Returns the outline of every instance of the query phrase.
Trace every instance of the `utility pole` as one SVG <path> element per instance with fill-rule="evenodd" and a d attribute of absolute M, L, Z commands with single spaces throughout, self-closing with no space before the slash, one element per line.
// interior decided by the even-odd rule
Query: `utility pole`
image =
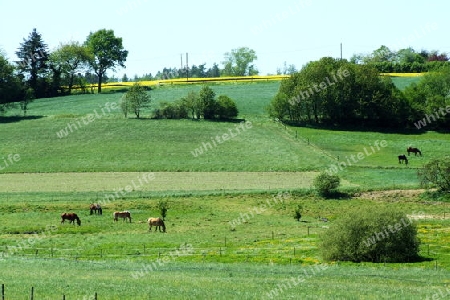
<path fill-rule="evenodd" d="M 342 43 L 340 43 L 340 58 L 342 61 Z"/>
<path fill-rule="evenodd" d="M 188 53 L 186 53 L 186 76 L 187 82 L 189 77 L 189 75 L 188 77 L 189 73 L 188 60 Z"/>

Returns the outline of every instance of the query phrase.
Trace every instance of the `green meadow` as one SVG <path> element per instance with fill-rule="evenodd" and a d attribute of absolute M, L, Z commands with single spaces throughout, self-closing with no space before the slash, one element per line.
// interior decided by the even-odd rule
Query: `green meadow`
<path fill-rule="evenodd" d="M 0 249 L 1 283 L 5 284 L 7 299 L 25 299 L 34 286 L 36 299 L 83 299 L 92 299 L 97 292 L 99 299 L 149 299 L 160 297 L 171 299 L 401 299 L 439 299 L 450 296 L 450 206 L 445 195 L 438 199 L 420 189 L 416 171 L 433 158 L 448 154 L 450 138 L 444 133 L 419 131 L 397 132 L 323 129 L 285 126 L 268 118 L 265 108 L 278 90 L 279 82 L 211 84 L 217 95 L 225 94 L 236 101 L 240 113 L 238 122 L 216 122 L 185 120 L 152 120 L 152 111 L 160 102 L 176 100 L 201 87 L 197 85 L 159 87 L 151 91 L 152 108 L 142 114 L 143 119 L 125 118 L 113 105 L 119 103 L 123 93 L 83 95 L 37 100 L 32 103 L 27 117 L 21 117 L 16 110 L 0 118 Z M 400 207 L 416 223 L 421 241 L 421 261 L 407 264 L 386 264 L 326 262 L 321 259 L 320 237 L 334 221 L 354 206 L 366 206 L 375 209 L 380 206 Z M 315 175 L 335 166 L 342 181 L 342 198 L 325 200 L 315 195 L 312 184 Z M 145 219 L 159 215 L 159 201 L 167 201 L 169 208 L 166 220 L 167 233 L 149 232 Z M 398 163 L 397 156 L 405 153 L 408 146 L 420 147 L 424 156 L 410 156 L 408 166 Z M 60 213 L 74 211 L 81 217 L 82 226 L 60 223 Z M 131 223 L 113 221 L 112 211 L 129 210 L 133 219 Z M 95 202 L 103 204 L 104 215 L 89 215 L 88 205 Z M 292 213 L 297 204 L 303 207 L 301 223 L 295 220 Z M 218 142 L 216 137 L 232 133 L 232 138 Z"/>

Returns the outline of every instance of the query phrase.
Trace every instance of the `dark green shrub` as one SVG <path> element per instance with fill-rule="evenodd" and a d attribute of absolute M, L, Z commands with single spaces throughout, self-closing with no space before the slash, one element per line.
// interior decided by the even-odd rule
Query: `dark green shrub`
<path fill-rule="evenodd" d="M 419 259 L 419 241 L 417 237 L 417 228 L 414 222 L 407 217 L 405 213 L 390 207 L 366 207 L 352 210 L 340 218 L 322 235 L 321 251 L 325 260 L 333 261 L 372 262 L 411 262 Z"/>
<path fill-rule="evenodd" d="M 299 222 L 302 216 L 301 213 L 303 208 L 302 205 L 299 204 L 294 210 L 294 215 L 293 213 L 294 219 L 295 219 Z"/>
<path fill-rule="evenodd" d="M 450 192 L 450 157 L 448 156 L 446 157 L 432 160 L 428 163 L 423 166 L 423 168 L 418 171 L 418 176 L 421 182 L 422 186 L 426 187 L 433 186 L 437 187 L 441 191 L 446 192 Z"/>
<path fill-rule="evenodd" d="M 237 107 L 235 103 L 232 99 L 225 95 L 222 95 L 218 97 L 216 109 L 216 115 L 217 115 L 219 119 L 231 119 L 237 117 L 238 113 L 238 111 Z"/>
<path fill-rule="evenodd" d="M 188 118 L 188 110 L 186 106 L 183 101 L 179 100 L 178 101 L 172 102 L 161 102 L 160 104 L 160 108 L 155 110 L 154 112 L 155 116 L 155 118 L 160 119 L 183 119 Z"/>
<path fill-rule="evenodd" d="M 322 172 L 321 174 L 317 176 L 314 180 L 313 185 L 320 195 L 326 197 L 331 195 L 336 192 L 340 184 L 340 178 L 336 175 L 330 175 L 326 172 Z"/>

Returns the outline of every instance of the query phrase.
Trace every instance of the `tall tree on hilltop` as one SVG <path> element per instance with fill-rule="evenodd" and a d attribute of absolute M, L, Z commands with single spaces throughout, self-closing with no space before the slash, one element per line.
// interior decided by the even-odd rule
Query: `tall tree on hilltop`
<path fill-rule="evenodd" d="M 24 78 L 34 94 L 33 97 L 41 97 L 45 96 L 46 90 L 45 78 L 48 74 L 49 69 L 48 64 L 49 55 L 48 54 L 48 46 L 43 41 L 41 36 L 34 27 L 27 40 L 24 38 L 16 54 L 20 61 L 17 62 L 19 72 Z"/>
<path fill-rule="evenodd" d="M 85 43 L 92 55 L 92 59 L 88 62 L 98 77 L 98 93 L 101 93 L 101 84 L 105 74 L 108 69 L 114 69 L 118 66 L 125 68 L 124 61 L 125 63 L 128 53 L 128 51 L 123 48 L 122 42 L 122 38 L 115 37 L 113 30 L 100 29 L 99 31 L 89 34 Z"/>
<path fill-rule="evenodd" d="M 256 67 L 251 63 L 258 58 L 255 51 L 247 47 L 242 47 L 240 48 L 231 50 L 231 52 L 225 53 L 225 60 L 223 63 L 224 67 L 223 71 L 223 75 L 228 76 L 249 76 L 258 74 Z"/>

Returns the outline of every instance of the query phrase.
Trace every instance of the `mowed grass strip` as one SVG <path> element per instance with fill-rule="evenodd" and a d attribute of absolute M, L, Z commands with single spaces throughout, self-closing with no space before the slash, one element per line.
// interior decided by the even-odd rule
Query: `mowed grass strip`
<path fill-rule="evenodd" d="M 18 173 L 0 174 L 0 190 L 5 193 L 26 192 L 117 192 L 120 196 L 139 191 L 215 191 L 287 190 L 303 188 L 311 188 L 313 180 L 318 173 L 314 172 L 147 172 L 86 172 L 84 173 Z M 348 186 L 349 182 L 343 182 L 343 186 Z"/>

